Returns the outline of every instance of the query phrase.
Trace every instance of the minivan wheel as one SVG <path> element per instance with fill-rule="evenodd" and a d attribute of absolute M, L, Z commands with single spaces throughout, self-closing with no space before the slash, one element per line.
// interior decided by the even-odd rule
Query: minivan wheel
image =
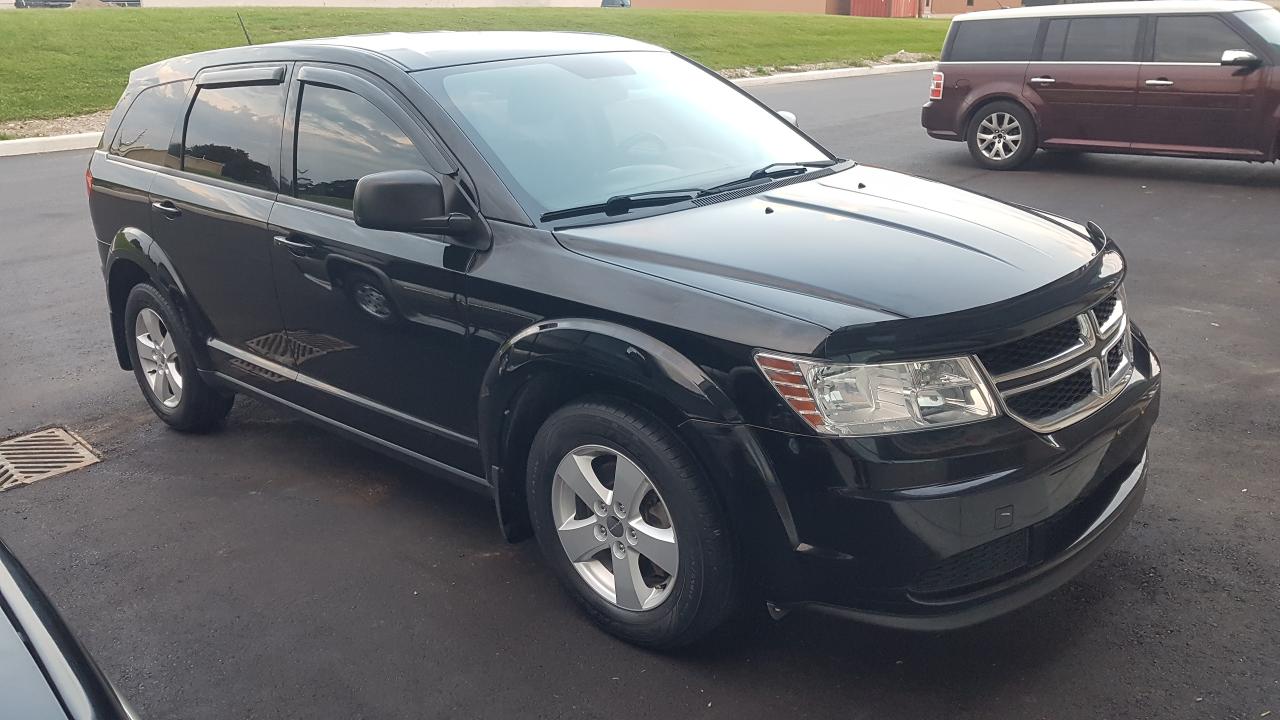
<path fill-rule="evenodd" d="M 975 114 L 968 127 L 968 147 L 973 158 L 984 168 L 999 170 L 1009 170 L 1017 168 L 1026 163 L 1036 151 L 1038 143 L 1036 128 L 1033 120 L 1025 109 L 1016 103 L 1001 101 L 984 106 Z"/>
<path fill-rule="evenodd" d="M 179 431 L 196 432 L 205 431 L 218 426 L 228 414 L 234 401 L 234 395 L 208 385 L 200 378 L 193 357 L 190 335 L 180 315 L 165 297 L 150 284 L 135 285 L 128 296 L 125 308 L 124 326 L 128 339 L 128 350 L 135 376 L 146 400 L 159 418 Z"/>
<path fill-rule="evenodd" d="M 660 420 L 642 408 L 617 400 L 590 400 L 570 404 L 551 415 L 534 438 L 528 465 L 527 493 L 533 527 L 542 553 L 557 576 L 593 620 L 606 631 L 632 643 L 653 648 L 669 648 L 693 643 L 723 623 L 732 614 L 736 599 L 736 559 L 730 532 L 714 493 L 682 442 Z"/>

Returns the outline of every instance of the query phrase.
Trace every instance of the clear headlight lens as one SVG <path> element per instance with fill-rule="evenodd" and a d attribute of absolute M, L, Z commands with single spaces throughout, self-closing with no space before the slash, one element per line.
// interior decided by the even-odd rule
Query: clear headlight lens
<path fill-rule="evenodd" d="M 965 357 L 882 364 L 826 364 L 805 359 L 759 352 L 756 361 L 762 372 L 787 403 L 814 429 L 827 434 L 855 436 L 899 432 L 967 423 L 995 417 L 998 410 L 986 381 L 971 358 Z"/>

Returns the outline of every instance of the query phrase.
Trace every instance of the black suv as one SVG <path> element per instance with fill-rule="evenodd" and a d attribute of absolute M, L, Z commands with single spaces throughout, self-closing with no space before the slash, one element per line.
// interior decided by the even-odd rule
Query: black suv
<path fill-rule="evenodd" d="M 120 365 L 133 371 L 159 418 L 180 430 L 201 431 L 220 424 L 238 392 L 264 399 L 492 497 L 506 538 L 536 537 L 550 566 L 598 623 L 630 641 L 659 648 L 692 641 L 723 622 L 742 598 L 759 594 L 776 616 L 805 605 L 888 626 L 937 629 L 974 623 L 1028 602 L 1066 581 L 1115 538 L 1138 507 L 1145 485 L 1146 445 L 1158 408 L 1160 366 L 1125 310 L 1123 255 L 1098 228 L 835 157 L 773 111 L 705 69 L 657 47 L 610 36 L 549 33 L 432 33 L 371 35 L 213 51 L 135 70 L 86 175 Z"/>

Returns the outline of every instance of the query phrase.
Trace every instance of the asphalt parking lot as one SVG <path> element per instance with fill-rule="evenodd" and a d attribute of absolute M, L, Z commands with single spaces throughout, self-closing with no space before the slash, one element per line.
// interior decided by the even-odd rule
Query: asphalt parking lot
<path fill-rule="evenodd" d="M 666 656 L 633 649 L 596 631 L 541 568 L 534 544 L 504 545 L 487 501 L 433 480 L 251 401 L 239 400 L 227 429 L 209 437 L 182 436 L 154 421 L 130 375 L 116 368 L 83 189 L 84 152 L 0 159 L 0 373 L 0 438 L 53 423 L 84 435 L 105 457 L 99 465 L 0 495 L 0 535 L 35 575 L 105 670 L 145 718 L 614 718 L 622 716 L 844 718 L 1256 718 L 1280 715 L 1280 418 L 1280 241 L 1280 166 L 1041 153 L 1030 171 L 998 174 L 973 167 L 963 145 L 930 141 L 917 124 L 929 74 L 913 73 L 757 88 L 765 102 L 797 113 L 805 129 L 840 154 L 1102 224 L 1122 245 L 1130 261 L 1129 299 L 1133 314 L 1160 353 L 1166 373 L 1162 419 L 1152 440 L 1150 487 L 1144 507 L 1123 539 L 1068 587 L 1020 612 L 976 628 L 945 635 L 904 634 L 805 614 L 764 622 L 691 651 Z"/>

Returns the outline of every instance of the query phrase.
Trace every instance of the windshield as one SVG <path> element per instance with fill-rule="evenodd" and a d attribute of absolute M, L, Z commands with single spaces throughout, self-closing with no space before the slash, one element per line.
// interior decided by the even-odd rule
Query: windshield
<path fill-rule="evenodd" d="M 1280 12 L 1274 9 L 1259 9 L 1237 13 L 1237 16 L 1262 37 L 1275 50 L 1280 52 Z"/>
<path fill-rule="evenodd" d="M 772 163 L 821 162 L 831 157 L 790 126 L 711 74 L 677 56 L 662 52 L 628 52 L 548 57 L 454 67 L 419 73 L 415 76 L 469 134 L 477 146 L 536 217 L 545 212 L 601 203 L 611 197 L 639 192 L 710 187 L 739 179 Z"/>

